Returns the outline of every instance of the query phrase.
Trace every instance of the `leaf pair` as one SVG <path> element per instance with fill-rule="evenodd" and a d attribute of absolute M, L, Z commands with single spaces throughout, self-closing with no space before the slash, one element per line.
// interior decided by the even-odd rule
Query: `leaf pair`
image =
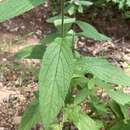
<path fill-rule="evenodd" d="M 67 33 L 70 28 L 72 24 L 75 24 L 79 26 L 82 31 L 80 33 L 76 33 L 77 36 L 82 36 L 93 39 L 99 41 L 107 41 L 112 39 L 100 33 L 91 25 L 83 21 L 77 20 L 75 18 L 71 18 L 66 16 L 64 18 L 64 29 L 66 30 L 63 30 Z M 60 25 L 61 27 L 61 16 L 56 16 L 49 18 L 47 21 L 47 22 L 52 23 L 53 23 L 58 29 Z"/>

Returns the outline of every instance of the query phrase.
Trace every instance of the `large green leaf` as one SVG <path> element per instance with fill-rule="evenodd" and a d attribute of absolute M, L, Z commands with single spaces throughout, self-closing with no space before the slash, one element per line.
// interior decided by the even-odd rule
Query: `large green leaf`
<path fill-rule="evenodd" d="M 41 120 L 40 116 L 38 115 L 40 115 L 39 110 L 39 103 L 37 99 L 35 99 L 27 108 L 23 115 L 21 123 L 19 127 L 19 130 L 32 130 L 30 129 L 36 125 L 36 123 L 37 123 Z"/>
<path fill-rule="evenodd" d="M 9 19 L 24 13 L 43 3 L 45 0 L 2 0 L 0 3 L 0 22 L 2 22 Z"/>
<path fill-rule="evenodd" d="M 27 47 L 26 47 L 22 49 L 18 52 L 17 52 L 15 56 L 17 60 L 18 58 L 18 60 L 21 59 L 25 59 L 23 58 L 32 59 L 42 59 L 43 57 L 43 55 L 45 51 L 46 47 L 42 45 L 32 45 Z"/>
<path fill-rule="evenodd" d="M 86 37 L 91 38 L 95 40 L 101 41 L 108 40 L 112 40 L 110 38 L 100 33 L 91 25 L 85 22 L 81 21 L 77 21 L 76 23 L 77 23 L 83 32 L 79 33 L 78 34 L 78 35 L 82 35 Z"/>
<path fill-rule="evenodd" d="M 69 42 L 65 39 L 60 38 L 56 38 L 54 42 L 48 47 L 43 58 L 43 62 L 41 68 L 39 78 L 39 91 L 40 109 L 43 123 L 45 127 L 48 127 L 50 123 L 52 123 L 55 117 L 56 117 L 64 103 L 65 98 L 68 92 L 69 87 L 70 83 L 73 73 L 73 58 L 71 50 L 67 42 Z"/>
<path fill-rule="evenodd" d="M 125 74 L 121 69 L 117 68 L 113 65 L 108 62 L 107 60 L 95 57 L 82 57 L 79 62 L 80 66 L 80 70 L 84 72 L 85 74 L 85 72 L 89 72 L 93 74 L 98 78 L 106 82 L 114 83 L 119 85 L 126 86 L 130 86 L 130 77 Z"/>

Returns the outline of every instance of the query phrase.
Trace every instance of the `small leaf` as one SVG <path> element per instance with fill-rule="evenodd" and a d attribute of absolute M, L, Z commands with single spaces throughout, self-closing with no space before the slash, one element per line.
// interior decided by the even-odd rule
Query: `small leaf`
<path fill-rule="evenodd" d="M 77 23 L 83 32 L 79 33 L 78 34 L 78 35 L 82 35 L 86 37 L 94 39 L 95 40 L 102 41 L 106 40 L 104 41 L 111 40 L 110 38 L 100 33 L 91 25 L 85 22 L 81 21 L 77 21 L 76 23 Z"/>
<path fill-rule="evenodd" d="M 118 120 L 122 120 L 124 117 L 123 118 L 123 113 L 122 112 L 119 104 L 112 100 L 110 100 L 109 103 L 109 105 L 112 111 Z"/>
<path fill-rule="evenodd" d="M 92 90 L 95 86 L 95 79 L 93 78 L 89 80 L 88 83 L 88 89 Z"/>
<path fill-rule="evenodd" d="M 42 59 L 43 55 L 45 51 L 46 47 L 42 45 L 33 45 L 26 47 L 22 49 L 18 52 L 16 53 L 15 57 L 17 60 L 26 58 L 27 59 Z"/>
<path fill-rule="evenodd" d="M 90 1 L 80 0 L 80 4 L 84 6 L 89 6 L 93 5 L 93 2 Z"/>
<path fill-rule="evenodd" d="M 92 95 L 89 99 L 90 106 L 96 110 L 99 114 L 103 112 L 105 112 L 103 113 L 107 112 L 107 110 L 105 106 L 105 103 L 102 103 L 97 97 L 93 96 Z"/>
<path fill-rule="evenodd" d="M 67 11 L 69 15 L 73 15 L 74 14 L 76 9 L 75 5 L 71 4 L 69 4 L 66 10 L 67 10 Z"/>
<path fill-rule="evenodd" d="M 30 129 L 36 125 L 36 123 L 37 123 L 41 120 L 40 116 L 38 115 L 40 115 L 39 110 L 39 104 L 37 99 L 35 99 L 27 108 L 23 115 L 21 123 L 19 127 L 19 130 L 32 130 Z"/>
<path fill-rule="evenodd" d="M 39 77 L 39 93 L 40 109 L 43 123 L 45 127 L 49 127 L 49 126 L 54 120 L 64 104 L 64 102 L 66 95 L 67 95 L 71 79 L 73 75 L 73 56 L 70 48 L 66 40 L 67 39 L 57 38 L 56 38 L 54 42 L 51 44 L 49 46 L 46 51 L 44 55 L 42 64 Z"/>
<path fill-rule="evenodd" d="M 130 105 L 123 105 L 125 106 L 121 105 L 120 106 L 121 110 L 124 116 L 125 121 L 126 120 L 130 120 L 130 116 L 129 112 L 130 108 Z"/>
<path fill-rule="evenodd" d="M 74 99 L 74 104 L 80 104 L 89 94 L 89 90 L 86 88 L 82 88 L 84 89 L 80 90 Z"/>
<path fill-rule="evenodd" d="M 71 24 L 75 22 L 75 18 L 68 18 L 70 17 L 64 19 L 64 24 Z M 54 20 L 55 27 L 56 26 L 58 26 L 62 24 L 62 19 L 58 19 Z"/>
<path fill-rule="evenodd" d="M 49 23 L 53 23 L 57 29 L 60 33 L 61 35 L 61 29 L 62 21 L 62 17 L 60 16 L 55 16 L 50 18 L 46 21 Z M 75 18 L 71 18 L 71 17 L 64 16 L 64 33 L 66 34 L 69 30 L 70 29 L 72 24 L 75 22 Z"/>
<path fill-rule="evenodd" d="M 57 15 L 52 17 L 51 17 L 47 19 L 48 24 L 49 23 L 53 23 L 57 20 L 61 20 L 62 18 L 62 16 L 61 15 Z M 67 19 L 71 17 L 64 16 L 64 19 Z"/>
<path fill-rule="evenodd" d="M 4 0 L 0 1 L 0 22 L 2 22 L 9 19 L 19 15 L 28 11 L 41 4 L 45 1 L 43 0 Z"/>
<path fill-rule="evenodd" d="M 87 115 L 83 114 L 80 110 L 81 109 L 75 106 L 72 110 L 68 110 L 68 111 L 67 115 L 70 121 L 74 123 L 74 124 L 78 129 L 79 130 L 99 130 L 100 129 L 96 122 L 90 117 Z"/>
<path fill-rule="evenodd" d="M 91 73 L 101 80 L 102 80 L 109 83 L 113 83 L 119 85 L 126 86 L 130 86 L 130 77 L 124 73 L 121 69 L 117 68 L 113 65 L 108 62 L 107 60 L 95 57 L 82 57 L 79 61 L 80 67 L 80 71 L 84 72 L 84 73 L 88 72 Z"/>

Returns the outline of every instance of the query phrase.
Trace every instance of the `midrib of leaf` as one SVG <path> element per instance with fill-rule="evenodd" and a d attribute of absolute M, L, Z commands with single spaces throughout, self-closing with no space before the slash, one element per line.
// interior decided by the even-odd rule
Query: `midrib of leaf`
<path fill-rule="evenodd" d="M 43 63 L 39 78 L 40 78 L 39 82 L 40 88 L 40 95 L 41 111 L 43 120 L 43 124 L 47 126 L 50 122 L 51 123 L 59 112 L 61 108 L 64 104 L 64 100 L 68 90 L 71 78 L 72 78 L 72 65 L 71 65 L 73 61 L 72 57 L 72 53 L 71 50 L 67 44 L 62 38 L 58 38 L 58 40 L 55 40 L 49 47 L 49 49 L 47 49 L 44 57 L 43 58 Z M 48 118 L 44 119 L 45 115 Z M 47 110 L 43 110 L 43 106 L 45 109 Z M 46 107 L 48 108 L 45 108 Z"/>
<path fill-rule="evenodd" d="M 58 61 L 56 67 L 55 74 L 53 78 L 53 84 L 56 83 L 57 85 L 55 86 L 58 86 L 56 78 L 58 67 L 59 61 L 61 50 L 61 44 L 59 50 Z M 53 90 L 51 95 L 55 92 Z M 52 87 L 51 87 L 52 89 L 54 88 Z M 55 58 L 55 55 L 54 56 Z M 49 69 L 48 68 L 48 70 L 49 70 Z M 55 83 L 55 81 L 56 81 L 56 82 Z M 57 89 L 58 91 L 58 88 Z M 52 99 L 52 98 L 51 97 L 51 99 Z M 52 100 L 51 101 L 52 103 Z M 51 109 L 50 108 L 50 110 L 51 110 Z"/>

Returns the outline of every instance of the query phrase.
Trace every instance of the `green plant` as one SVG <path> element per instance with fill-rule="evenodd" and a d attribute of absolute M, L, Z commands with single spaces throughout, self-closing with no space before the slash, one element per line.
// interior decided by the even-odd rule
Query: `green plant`
<path fill-rule="evenodd" d="M 17 59 L 27 58 L 34 59 L 38 59 L 42 61 L 39 76 L 39 91 L 35 93 L 35 99 L 29 106 L 26 110 L 23 116 L 21 124 L 19 127 L 19 130 L 29 130 L 33 127 L 40 121 L 43 125 L 45 130 L 62 130 L 65 122 L 69 122 L 74 124 L 79 130 L 100 130 L 100 128 L 104 128 L 107 130 L 126 130 L 130 129 L 128 112 L 130 100 L 130 95 L 126 94 L 122 92 L 122 88 L 126 86 L 130 86 L 130 79 L 122 70 L 117 68 L 106 60 L 102 58 L 98 57 L 85 57 L 81 55 L 74 49 L 74 45 L 77 38 L 81 36 L 90 38 L 95 40 L 104 41 L 111 40 L 110 38 L 100 33 L 91 25 L 85 22 L 64 15 L 64 0 L 61 0 L 61 14 L 48 19 L 47 22 L 51 23 L 55 25 L 56 31 L 47 36 L 44 40 L 43 38 L 38 45 L 34 45 L 23 49 L 15 55 Z M 23 0 L 19 1 L 15 0 L 7 0 L 0 2 L 0 22 L 11 18 L 21 14 L 45 2 L 44 0 Z M 98 89 L 103 91 L 107 93 L 109 99 L 105 100 L 96 95 Z M 77 25 L 82 30 L 79 32 L 75 32 L 72 25 Z M 82 103 L 86 104 L 86 100 L 88 107 L 83 106 Z M 88 109 L 85 112 L 84 107 Z"/>
<path fill-rule="evenodd" d="M 130 0 L 109 0 L 107 1 L 111 1 L 118 5 L 118 8 L 122 11 L 126 18 L 130 18 L 129 14 L 130 16 L 129 10 L 130 4 Z"/>
<path fill-rule="evenodd" d="M 114 2 L 118 4 L 120 9 L 124 9 L 125 8 L 130 7 L 130 1 L 128 0 L 111 0 Z"/>

